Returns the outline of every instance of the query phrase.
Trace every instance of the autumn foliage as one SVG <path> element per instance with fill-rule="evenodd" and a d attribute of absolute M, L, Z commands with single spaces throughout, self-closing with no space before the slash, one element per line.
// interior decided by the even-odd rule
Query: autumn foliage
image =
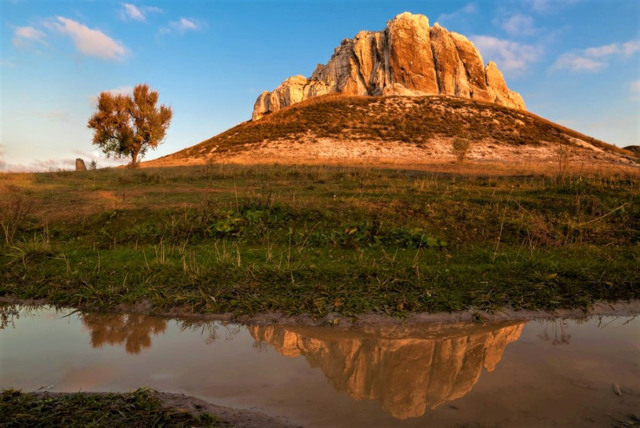
<path fill-rule="evenodd" d="M 121 157 L 131 157 L 130 167 L 136 167 L 149 148 L 155 148 L 163 141 L 172 117 L 172 109 L 163 105 L 156 107 L 158 99 L 158 92 L 150 90 L 147 84 L 139 84 L 134 89 L 132 95 L 113 94 L 109 92 L 103 92 L 99 95 L 97 110 L 89 120 L 88 127 L 94 130 L 93 144 L 98 145 L 108 156 Z"/>

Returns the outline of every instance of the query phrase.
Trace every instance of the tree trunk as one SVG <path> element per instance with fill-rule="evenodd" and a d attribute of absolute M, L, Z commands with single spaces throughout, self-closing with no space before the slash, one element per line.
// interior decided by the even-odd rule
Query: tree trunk
<path fill-rule="evenodd" d="M 138 165 L 138 159 L 137 161 L 138 155 L 138 151 L 134 151 L 132 154 L 132 161 L 131 166 L 132 168 L 136 168 Z"/>

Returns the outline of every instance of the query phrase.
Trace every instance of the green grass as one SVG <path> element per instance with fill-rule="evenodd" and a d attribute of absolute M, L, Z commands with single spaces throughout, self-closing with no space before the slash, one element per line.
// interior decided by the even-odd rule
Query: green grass
<path fill-rule="evenodd" d="M 142 388 L 133 392 L 121 394 L 109 393 L 102 394 L 80 393 L 55 395 L 26 393 L 14 390 L 3 390 L 0 396 L 0 419 L 3 427 L 94 427 L 115 426 L 138 427 L 203 427 L 228 426 L 209 413 L 194 414 L 188 413 L 180 409 L 164 407 L 152 390 Z"/>
<path fill-rule="evenodd" d="M 350 316 L 370 312 L 402 316 L 414 311 L 453 311 L 473 308 L 493 310 L 506 306 L 523 309 L 585 308 L 593 302 L 640 298 L 640 182 L 636 177 L 568 176 L 561 180 L 538 175 L 491 177 L 411 171 L 337 167 L 285 166 L 203 166 L 139 171 L 117 170 L 2 176 L 0 182 L 4 189 L 0 218 L 4 230 L 14 230 L 11 237 L 5 234 L 0 252 L 0 296 L 46 299 L 55 304 L 105 310 L 146 300 L 159 312 L 175 306 L 189 312 L 251 314 L 268 311 L 319 316 L 334 312 Z M 14 218 L 17 211 L 27 211 L 21 218 Z"/>

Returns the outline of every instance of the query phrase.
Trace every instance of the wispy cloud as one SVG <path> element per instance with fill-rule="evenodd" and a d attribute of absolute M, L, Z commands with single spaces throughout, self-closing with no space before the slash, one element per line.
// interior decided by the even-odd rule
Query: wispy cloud
<path fill-rule="evenodd" d="M 63 110 L 58 109 L 55 109 L 44 112 L 42 112 L 36 113 L 37 116 L 50 120 L 66 122 L 70 121 L 69 120 L 69 118 L 67 114 L 68 113 Z"/>
<path fill-rule="evenodd" d="M 533 11 L 540 14 L 550 14 L 555 13 L 566 7 L 576 4 L 580 0 L 526 0 L 526 2 L 531 9 Z"/>
<path fill-rule="evenodd" d="M 133 4 L 129 3 L 122 3 L 121 15 L 122 19 L 127 20 L 146 21 L 148 15 L 152 13 L 163 13 L 163 10 L 157 7 L 149 6 L 141 6 L 139 7 Z"/>
<path fill-rule="evenodd" d="M 103 91 L 101 92 L 107 92 L 113 95 L 129 95 L 133 93 L 133 86 L 121 86 L 116 88 Z M 98 94 L 93 95 L 88 95 L 87 97 L 89 101 L 91 107 L 94 108 L 97 106 Z"/>
<path fill-rule="evenodd" d="M 16 62 L 12 59 L 1 59 L 0 62 L 0 67 L 13 68 L 16 66 Z"/>
<path fill-rule="evenodd" d="M 640 93 L 640 80 L 635 80 L 637 81 L 634 81 L 629 84 L 629 88 L 632 92 L 636 93 Z"/>
<path fill-rule="evenodd" d="M 579 55 L 580 54 L 566 53 L 560 56 L 553 65 L 551 69 L 567 69 L 573 71 L 580 71 L 593 72 L 601 70 L 607 66 L 605 62 Z"/>
<path fill-rule="evenodd" d="M 472 36 L 471 39 L 475 45 L 481 52 L 485 61 L 491 60 L 497 63 L 499 67 L 505 71 L 513 74 L 517 74 L 526 71 L 531 64 L 536 62 L 541 56 L 544 50 L 539 46 L 519 43 L 512 41 L 489 36 Z"/>
<path fill-rule="evenodd" d="M 42 31 L 30 26 L 26 26 L 22 27 L 16 27 L 14 31 L 14 36 L 12 40 L 13 46 L 17 48 L 21 48 L 33 42 L 35 42 L 46 45 L 47 44 L 45 40 L 46 34 Z"/>
<path fill-rule="evenodd" d="M 463 7 L 451 13 L 447 13 L 439 15 L 436 20 L 439 24 L 444 25 L 450 24 L 455 22 L 466 17 L 466 16 L 474 14 L 478 12 L 478 6 L 474 3 L 468 3 Z"/>
<path fill-rule="evenodd" d="M 535 26 L 534 20 L 532 16 L 521 14 L 514 14 L 505 19 L 501 22 L 499 24 L 506 32 L 512 36 L 534 36 L 541 30 Z"/>
<path fill-rule="evenodd" d="M 123 17 L 126 19 L 131 19 L 141 21 L 145 21 L 146 19 L 142 11 L 132 4 L 125 3 L 121 6 L 123 6 Z"/>
<path fill-rule="evenodd" d="M 186 18 L 182 17 L 176 21 L 170 21 L 167 26 L 160 29 L 158 33 L 160 35 L 173 34 L 171 33 L 183 34 L 189 31 L 198 31 L 204 28 L 204 23 L 198 20 L 191 18 Z"/>
<path fill-rule="evenodd" d="M 597 47 L 593 47 L 577 51 L 565 53 L 559 56 L 555 62 L 551 67 L 551 70 L 564 69 L 576 72 L 596 72 L 608 67 L 610 61 L 616 57 L 630 57 L 640 50 L 640 40 L 632 40 L 624 43 L 614 43 Z"/>
<path fill-rule="evenodd" d="M 124 59 L 128 53 L 127 48 L 120 42 L 115 40 L 108 36 L 100 30 L 92 29 L 76 21 L 63 17 L 57 16 L 55 20 L 46 22 L 45 26 L 51 30 L 67 36 L 71 38 L 77 50 L 84 55 L 95 57 L 105 60 L 112 60 L 116 61 Z"/>

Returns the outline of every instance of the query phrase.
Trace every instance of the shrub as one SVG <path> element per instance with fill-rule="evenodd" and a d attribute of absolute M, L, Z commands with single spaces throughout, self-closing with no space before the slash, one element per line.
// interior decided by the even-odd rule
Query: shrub
<path fill-rule="evenodd" d="M 468 153 L 471 144 L 470 140 L 461 138 L 454 138 L 452 146 L 452 151 L 455 156 L 459 162 L 463 162 Z"/>

